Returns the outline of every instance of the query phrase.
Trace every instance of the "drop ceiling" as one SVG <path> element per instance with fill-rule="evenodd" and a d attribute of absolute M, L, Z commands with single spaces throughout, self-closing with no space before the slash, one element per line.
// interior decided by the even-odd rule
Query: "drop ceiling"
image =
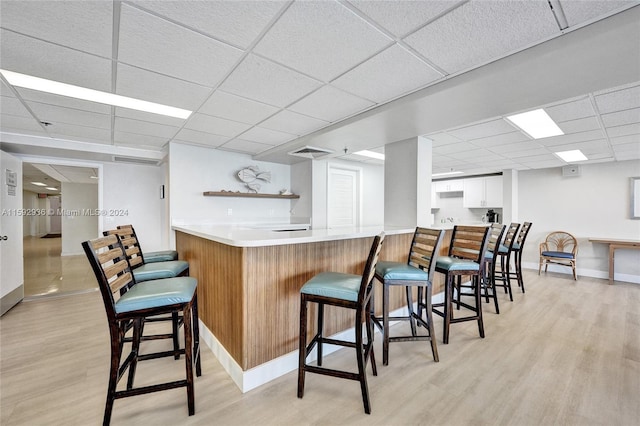
<path fill-rule="evenodd" d="M 62 189 L 62 183 L 70 183 L 97 184 L 98 170 L 90 167 L 81 167 L 61 165 L 38 164 L 25 162 L 22 169 L 23 179 L 23 188 L 28 191 L 50 195 L 57 195 L 61 193 Z M 50 190 L 42 186 L 34 185 L 33 182 L 45 183 L 47 187 L 56 188 L 56 190 Z"/>
<path fill-rule="evenodd" d="M 195 111 L 186 121 L 14 87 L 1 79 L 0 127 L 3 149 L 20 153 L 103 159 L 118 155 L 160 159 L 171 141 L 251 154 L 256 159 L 289 163 L 306 160 L 286 154 L 307 145 L 333 150 L 333 157 L 377 163 L 351 154 L 363 148 L 383 152 L 385 144 L 421 135 L 433 140 L 434 173 L 456 169 L 472 175 L 510 169 L 546 168 L 565 165 L 552 152 L 580 148 L 592 162 L 640 159 L 640 45 L 638 1 L 597 0 L 359 1 L 43 1 L 33 2 L 2 0 L 0 7 L 0 62 L 3 69 Z M 533 141 L 505 120 L 506 115 L 543 106 L 566 135 Z M 600 56 L 607 66 L 590 66 Z M 488 74 L 501 81 L 488 86 Z M 590 37 L 598 42 L 579 49 Z M 613 44 L 615 48 L 610 61 L 605 56 Z"/>

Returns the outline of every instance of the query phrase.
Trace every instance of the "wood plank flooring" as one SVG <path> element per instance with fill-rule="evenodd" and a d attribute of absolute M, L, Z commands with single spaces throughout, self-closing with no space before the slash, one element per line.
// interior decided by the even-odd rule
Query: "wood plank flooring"
<path fill-rule="evenodd" d="M 549 273 L 540 277 L 533 271 L 525 271 L 526 295 L 516 290 L 512 303 L 502 296 L 500 316 L 495 314 L 491 304 L 484 304 L 486 339 L 479 339 L 475 322 L 452 325 L 450 344 L 441 345 L 441 319 L 435 318 L 441 362 L 434 364 L 426 342 L 392 343 L 390 350 L 390 366 L 382 367 L 379 335 L 376 342 L 379 376 L 368 375 L 373 414 L 364 415 L 358 383 L 308 374 L 304 399 L 296 398 L 296 371 L 243 395 L 232 382 L 210 351 L 203 347 L 203 376 L 196 379 L 196 415 L 188 417 L 184 388 L 115 401 L 112 425 L 291 425 L 328 424 L 404 425 L 409 424 L 454 425 L 635 425 L 640 423 L 640 285 L 581 278 L 576 282 L 566 275 Z M 99 292 L 85 294 L 20 303 L 0 319 L 0 386 L 1 396 L 0 423 L 4 425 L 100 425 L 105 402 L 109 357 L 108 330 Z M 183 375 L 184 363 L 169 358 L 141 363 L 136 376 L 137 385 Z M 325 365 L 356 367 L 352 350 L 342 350 L 327 357 Z M 170 342 L 148 342 L 142 346 L 165 345 Z"/>

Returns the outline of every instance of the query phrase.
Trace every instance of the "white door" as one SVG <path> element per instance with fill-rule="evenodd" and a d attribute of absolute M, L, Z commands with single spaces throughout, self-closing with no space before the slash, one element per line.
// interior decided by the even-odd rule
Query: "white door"
<path fill-rule="evenodd" d="M 0 168 L 2 183 L 0 201 L 0 284 L 1 309 L 0 315 L 4 314 L 10 308 L 24 298 L 23 249 L 23 214 L 28 213 L 23 210 L 22 177 L 22 160 L 0 150 Z"/>
<path fill-rule="evenodd" d="M 327 216 L 327 222 L 328 228 L 342 227 L 347 226 L 359 226 L 359 171 L 333 167 L 329 167 L 328 175 Z"/>

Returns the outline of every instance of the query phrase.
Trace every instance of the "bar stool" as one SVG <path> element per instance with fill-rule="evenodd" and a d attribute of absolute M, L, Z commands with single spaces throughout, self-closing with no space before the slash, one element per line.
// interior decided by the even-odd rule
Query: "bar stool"
<path fill-rule="evenodd" d="M 520 224 L 512 222 L 505 232 L 504 240 L 500 246 L 498 252 L 500 259 L 501 270 L 497 276 L 495 285 L 504 288 L 505 293 L 508 293 L 511 302 L 513 300 L 512 289 L 511 284 L 511 280 L 516 278 L 515 274 L 511 270 L 511 255 L 513 251 L 513 245 L 517 237 Z M 502 282 L 502 284 L 497 284 L 498 280 Z"/>
<path fill-rule="evenodd" d="M 518 285 L 521 289 L 522 293 L 525 293 L 522 270 L 522 253 L 527 236 L 532 225 L 532 222 L 524 222 L 521 228 L 516 241 L 513 245 L 512 248 L 514 255 L 515 273 Z"/>
<path fill-rule="evenodd" d="M 140 248 L 140 255 L 143 257 L 144 263 L 152 263 L 169 261 L 178 260 L 178 252 L 175 250 L 168 250 L 149 252 L 142 254 L 142 250 L 139 244 L 138 245 Z M 129 233 L 138 241 L 139 241 L 132 225 L 121 225 L 117 226 L 117 229 L 121 229 Z"/>
<path fill-rule="evenodd" d="M 370 315 L 371 298 L 375 268 L 384 238 L 384 232 L 374 238 L 362 275 L 357 275 L 333 272 L 326 272 L 318 274 L 304 284 L 300 291 L 301 298 L 300 305 L 299 363 L 297 395 L 301 399 L 304 393 L 305 377 L 306 372 L 359 381 L 361 389 L 365 413 L 370 414 L 370 404 L 366 374 L 366 365 L 370 357 L 374 376 L 377 375 L 373 347 L 373 327 Z M 323 336 L 324 305 L 340 307 L 355 310 L 355 342 L 334 339 Z M 323 359 L 322 349 L 324 343 L 355 348 L 358 373 L 322 367 Z M 307 345 L 308 303 L 317 303 L 317 332 Z M 306 359 L 317 344 L 317 366 L 307 364 Z M 362 322 L 365 322 L 367 341 L 363 342 Z"/>
<path fill-rule="evenodd" d="M 371 315 L 374 323 L 381 331 L 383 339 L 383 365 L 388 365 L 389 343 L 401 341 L 430 341 L 432 354 L 435 362 L 439 361 L 431 311 L 432 283 L 436 263 L 434 259 L 438 252 L 444 231 L 417 227 L 414 233 L 408 257 L 406 262 L 378 261 L 375 271 L 375 278 L 383 284 L 382 311 L 382 317 L 377 317 L 373 311 Z M 389 290 L 390 286 L 404 286 L 406 295 L 408 315 L 389 317 Z M 410 321 L 411 336 L 389 336 L 389 320 L 398 321 Z M 412 287 L 418 287 L 418 314 L 414 313 L 412 298 Z M 427 336 L 417 334 L 416 322 L 427 330 Z M 423 308 L 426 313 L 426 320 L 421 316 Z M 424 291 L 424 302 L 421 296 Z M 374 302 L 371 308 L 375 308 Z"/>
<path fill-rule="evenodd" d="M 110 369 L 103 425 L 109 425 L 115 399 L 182 387 L 186 387 L 188 411 L 189 415 L 195 414 L 193 367 L 195 361 L 197 377 L 201 375 L 197 302 L 197 282 L 194 278 L 186 277 L 166 279 L 136 284 L 123 247 L 116 235 L 110 235 L 105 237 L 83 242 L 82 245 L 96 277 L 104 304 L 110 333 L 111 353 Z M 140 345 L 145 319 L 150 316 L 175 312 L 180 310 L 184 319 L 184 349 L 180 351 L 185 355 L 186 374 L 184 380 L 161 383 L 134 388 L 134 380 L 138 361 L 153 359 L 174 355 L 174 351 L 140 354 Z M 133 333 L 131 351 L 121 364 L 126 331 L 133 327 Z M 117 385 L 128 369 L 127 389 L 117 390 Z"/>
<path fill-rule="evenodd" d="M 444 318 L 443 331 L 443 343 L 448 344 L 450 324 L 464 321 L 477 320 L 480 337 L 484 338 L 484 328 L 482 314 L 481 285 L 480 280 L 484 270 L 484 259 L 488 244 L 489 227 L 464 226 L 456 225 L 453 230 L 448 256 L 441 256 L 437 258 L 435 271 L 445 274 L 445 298 L 444 303 L 433 304 L 432 312 Z M 460 305 L 472 311 L 473 315 L 461 317 L 454 317 L 452 307 L 454 287 L 459 287 L 462 276 L 470 276 L 475 302 L 475 307 L 461 301 Z M 437 308 L 442 306 L 443 310 L 439 312 Z"/>

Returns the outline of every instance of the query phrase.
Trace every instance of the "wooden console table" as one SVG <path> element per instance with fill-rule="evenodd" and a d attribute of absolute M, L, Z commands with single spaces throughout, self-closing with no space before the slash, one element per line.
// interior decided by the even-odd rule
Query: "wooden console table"
<path fill-rule="evenodd" d="M 614 254 L 616 249 L 640 249 L 640 241 L 636 240 L 613 239 L 597 238 L 589 238 L 589 241 L 593 243 L 600 243 L 609 245 L 609 283 L 612 284 L 614 279 Z"/>

